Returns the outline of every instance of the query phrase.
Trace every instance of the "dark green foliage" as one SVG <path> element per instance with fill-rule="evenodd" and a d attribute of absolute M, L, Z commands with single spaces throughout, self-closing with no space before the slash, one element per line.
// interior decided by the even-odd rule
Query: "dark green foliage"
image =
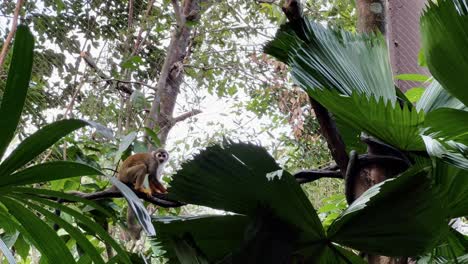
<path fill-rule="evenodd" d="M 18 188 L 17 186 L 86 175 L 101 175 L 102 173 L 94 168 L 84 164 L 65 161 L 48 162 L 24 168 L 41 153 L 71 132 L 88 124 L 87 122 L 80 120 L 62 120 L 40 129 L 35 133 L 21 142 L 0 164 L 0 188 L 2 189 L 0 197 L 0 214 L 7 225 L 18 231 L 41 252 L 43 260 L 53 264 L 57 259 L 65 263 L 76 263 L 75 258 L 65 242 L 51 227 L 48 222 L 56 223 L 66 231 L 84 253 L 95 263 L 104 263 L 101 255 L 79 228 L 52 213 L 56 208 L 60 208 L 81 221 L 86 226 L 92 229 L 97 225 L 85 216 L 61 204 L 47 199 L 54 199 L 68 197 L 72 200 L 84 200 L 67 194 L 32 188 Z M 0 157 L 4 154 L 14 135 L 26 97 L 33 60 L 33 38 L 27 27 L 20 26 L 16 34 L 13 56 L 9 72 L 9 77 L 5 87 L 0 110 L 0 114 L 6 116 L 0 122 L 2 129 L 0 133 Z M 119 253 L 119 260 L 123 263 L 129 263 L 128 256 L 112 238 L 101 228 L 98 232 L 101 238 L 112 246 Z M 21 255 L 27 254 L 28 248 L 24 244 L 24 240 L 17 240 Z M 99 208 L 95 203 L 87 201 L 86 204 Z M 40 194 L 44 194 L 48 198 L 43 198 Z"/>

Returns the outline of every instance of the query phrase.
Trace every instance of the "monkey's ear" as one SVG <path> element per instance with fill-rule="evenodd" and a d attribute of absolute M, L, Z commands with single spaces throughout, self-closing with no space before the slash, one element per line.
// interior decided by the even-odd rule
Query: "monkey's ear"
<path fill-rule="evenodd" d="M 156 157 L 156 153 L 158 152 L 155 151 L 151 151 L 150 155 L 151 153 L 151 157 L 152 156 Z"/>

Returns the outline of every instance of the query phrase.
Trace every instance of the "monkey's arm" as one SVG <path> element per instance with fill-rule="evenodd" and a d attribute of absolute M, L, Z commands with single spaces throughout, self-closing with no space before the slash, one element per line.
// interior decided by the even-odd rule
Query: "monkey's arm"
<path fill-rule="evenodd" d="M 158 181 L 156 177 L 149 177 L 149 182 L 150 188 L 153 194 L 156 193 L 163 193 L 161 194 L 167 193 L 167 189 L 164 186 L 160 181 Z"/>

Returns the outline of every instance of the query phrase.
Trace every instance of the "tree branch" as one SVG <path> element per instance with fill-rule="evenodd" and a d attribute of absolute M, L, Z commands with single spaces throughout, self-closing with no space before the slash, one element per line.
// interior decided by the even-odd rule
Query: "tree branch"
<path fill-rule="evenodd" d="M 181 27 L 183 26 L 185 22 L 185 18 L 181 16 L 181 11 L 180 7 L 178 3 L 178 0 L 171 0 L 171 2 L 173 6 L 175 14 L 176 21 L 179 27 Z"/>
<path fill-rule="evenodd" d="M 121 91 L 129 95 L 133 94 L 133 89 L 128 85 L 122 84 L 125 83 L 131 83 L 127 81 L 113 79 L 108 76 L 101 70 L 99 68 L 92 57 L 88 52 L 84 51 L 83 50 L 80 54 L 80 55 L 88 66 L 93 69 L 100 78 L 108 84 L 112 86 L 113 82 L 117 81 L 117 85 L 115 87 L 116 89 Z M 123 83 L 121 84 L 119 86 L 119 83 Z"/>
<path fill-rule="evenodd" d="M 179 122 L 181 122 L 185 120 L 198 114 L 202 113 L 202 111 L 197 109 L 191 111 L 180 115 L 174 118 L 173 119 L 173 124 L 175 124 Z"/>
<path fill-rule="evenodd" d="M 145 193 L 137 191 L 129 186 L 134 192 L 138 197 L 150 203 L 166 208 L 179 207 L 185 205 L 185 203 L 180 202 L 172 200 L 167 198 L 167 195 L 163 194 L 159 194 L 157 193 L 150 197 Z M 92 200 L 98 200 L 108 198 L 124 198 L 121 192 L 115 188 L 111 188 L 106 190 L 92 193 L 72 192 L 69 193 L 80 197 L 85 199 Z M 75 202 L 71 201 L 63 200 L 65 202 Z"/>
<path fill-rule="evenodd" d="M 328 170 L 305 170 L 297 172 L 293 175 L 296 179 L 296 181 L 300 184 L 302 184 L 315 181 L 316 180 L 323 178 L 336 178 L 341 179 L 343 178 L 341 173 L 338 169 L 338 171 Z"/>
<path fill-rule="evenodd" d="M 14 12 L 11 29 L 3 45 L 0 55 L 0 69 L 2 68 L 6 55 L 8 52 L 11 40 L 12 40 L 17 28 L 18 19 L 20 10 L 23 3 L 23 0 L 17 0 L 16 6 Z"/>
<path fill-rule="evenodd" d="M 310 97 L 310 101 L 318 121 L 319 121 L 321 133 L 325 138 L 332 155 L 338 165 L 344 178 L 347 168 L 349 158 L 346 152 L 346 148 L 334 121 L 331 117 L 327 109 Z M 307 42 L 307 38 L 304 31 L 305 24 L 300 3 L 296 0 L 286 0 L 282 8 L 296 34 L 303 40 Z"/>

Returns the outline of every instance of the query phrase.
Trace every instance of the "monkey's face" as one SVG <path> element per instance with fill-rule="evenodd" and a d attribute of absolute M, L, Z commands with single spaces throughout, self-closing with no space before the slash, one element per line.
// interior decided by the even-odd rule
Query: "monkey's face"
<path fill-rule="evenodd" d="M 159 164 L 163 164 L 163 163 L 167 162 L 167 161 L 169 157 L 168 153 L 165 151 L 158 151 L 155 155 L 156 159 L 158 160 Z"/>

